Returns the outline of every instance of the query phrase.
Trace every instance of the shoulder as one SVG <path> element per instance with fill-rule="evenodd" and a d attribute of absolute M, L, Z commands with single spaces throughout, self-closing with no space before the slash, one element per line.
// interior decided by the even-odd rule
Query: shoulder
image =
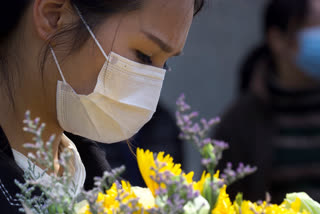
<path fill-rule="evenodd" d="M 0 177 L 0 201 L 1 213 L 20 213 L 19 210 L 21 208 L 21 204 L 19 202 L 16 198 L 16 194 L 19 193 L 19 189 L 15 183 L 15 180 L 23 181 L 23 171 L 18 167 L 13 159 L 8 157 L 7 155 L 0 150 L 0 172 L 1 170 Z"/>

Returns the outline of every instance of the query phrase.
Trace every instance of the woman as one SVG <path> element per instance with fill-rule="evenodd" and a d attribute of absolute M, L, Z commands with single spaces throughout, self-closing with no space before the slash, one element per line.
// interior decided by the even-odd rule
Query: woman
<path fill-rule="evenodd" d="M 302 191 L 307 192 L 313 199 L 320 200 L 319 170 L 320 162 L 319 152 L 320 122 L 319 118 L 320 114 L 320 18 L 320 0 L 270 0 L 266 9 L 264 20 L 264 39 L 263 52 L 259 54 L 258 60 L 262 60 L 264 69 L 259 77 L 258 65 L 251 74 L 250 85 L 260 84 L 260 87 L 252 87 L 238 99 L 226 113 L 216 131 L 215 138 L 230 142 L 230 150 L 226 152 L 225 158 L 235 163 L 242 161 L 258 166 L 258 172 L 231 188 L 232 193 L 243 191 L 246 198 L 253 200 L 264 199 L 264 192 L 270 192 L 275 202 L 281 202 L 287 192 L 297 192 Z"/>
<path fill-rule="evenodd" d="M 165 72 L 163 68 L 168 58 L 178 55 L 182 51 L 193 17 L 202 8 L 203 0 L 121 0 L 13 0 L 3 2 L 1 6 L 1 18 L 5 23 L 1 30 L 0 39 L 1 90 L 0 97 L 2 102 L 0 117 L 2 131 L 0 157 L 0 202 L 2 213 L 17 213 L 20 206 L 14 197 L 18 191 L 13 179 L 22 179 L 23 171 L 27 165 L 27 155 L 30 151 L 22 146 L 26 142 L 30 142 L 32 136 L 22 130 L 22 123 L 26 110 L 30 110 L 32 116 L 40 118 L 47 124 L 42 138 L 47 139 L 52 133 L 56 136 L 53 146 L 53 156 L 57 159 L 62 148 L 69 148 L 73 153 L 74 180 L 80 190 L 85 181 L 86 171 L 80 157 L 90 157 L 90 151 L 82 148 L 83 154 L 79 155 L 76 147 L 62 132 L 67 131 L 99 142 L 112 143 L 130 138 L 150 119 L 156 108 Z M 57 163 L 52 173 L 61 174 L 63 170 Z M 37 166 L 37 170 L 41 172 L 43 166 Z"/>

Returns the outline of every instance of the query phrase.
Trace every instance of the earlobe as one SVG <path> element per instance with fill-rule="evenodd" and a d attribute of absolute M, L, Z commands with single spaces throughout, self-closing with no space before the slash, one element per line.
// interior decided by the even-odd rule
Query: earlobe
<path fill-rule="evenodd" d="M 46 41 L 55 34 L 58 30 L 63 24 L 63 20 L 64 10 L 66 9 L 66 5 L 69 3 L 68 0 L 35 0 L 33 8 L 33 18 L 36 30 L 38 34 L 41 39 Z"/>

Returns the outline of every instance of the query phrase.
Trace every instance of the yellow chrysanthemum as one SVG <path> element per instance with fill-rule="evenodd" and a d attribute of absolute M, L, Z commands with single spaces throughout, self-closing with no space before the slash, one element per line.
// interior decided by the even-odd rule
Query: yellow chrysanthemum
<path fill-rule="evenodd" d="M 241 214 L 255 214 L 256 211 L 256 213 L 275 214 L 308 214 L 308 212 L 306 211 L 300 212 L 300 209 L 301 203 L 300 199 L 298 199 L 293 203 L 292 202 L 291 207 L 287 208 L 284 203 L 280 205 L 272 204 L 268 205 L 266 202 L 264 202 L 260 205 L 256 204 L 258 203 L 253 203 L 249 201 L 243 201 L 243 202 L 240 209 L 241 209 Z M 240 213 L 239 209 L 237 213 Z"/>
<path fill-rule="evenodd" d="M 236 214 L 236 210 L 235 210 L 234 206 L 233 206 L 228 194 L 226 192 L 226 185 L 224 185 L 220 190 L 220 192 L 217 203 L 215 207 L 212 211 L 212 214 Z"/>
<path fill-rule="evenodd" d="M 250 201 L 243 201 L 240 208 L 241 209 L 241 213 L 239 210 L 240 213 L 245 214 L 255 214 L 254 211 L 258 212 L 259 214 L 262 210 L 264 209 L 262 208 L 266 206 L 265 202 L 262 206 L 261 204 L 260 206 L 255 203 L 253 203 Z"/>
<path fill-rule="evenodd" d="M 114 183 L 110 189 L 106 191 L 106 194 L 100 193 L 99 193 L 97 198 L 96 203 L 101 204 L 104 210 L 103 214 L 110 214 L 117 213 L 120 207 L 120 203 L 123 204 L 127 203 L 128 201 L 132 199 L 136 199 L 137 197 L 131 187 L 130 183 L 123 181 L 121 182 L 122 186 L 121 190 L 119 190 L 116 183 Z M 76 213 L 78 214 L 91 214 L 89 205 L 87 204 Z M 141 206 L 143 205 L 140 204 L 136 205 L 139 208 L 143 207 Z M 117 199 L 121 198 L 121 202 Z M 141 212 L 136 212 L 139 213 Z"/>
<path fill-rule="evenodd" d="M 210 179 L 210 173 L 206 173 L 205 170 L 202 174 L 201 178 L 197 183 L 196 181 L 193 185 L 194 190 L 198 190 L 200 193 L 201 195 L 203 192 L 203 187 L 205 182 L 209 177 Z"/>
<path fill-rule="evenodd" d="M 141 175 L 143 178 L 147 186 L 151 191 L 153 195 L 155 195 L 154 193 L 157 187 L 156 183 L 151 179 L 151 176 L 153 176 L 156 174 L 151 170 L 150 169 L 151 167 L 155 167 L 154 156 L 153 158 L 153 153 L 148 150 L 144 152 L 143 150 L 138 148 L 137 151 L 137 159 L 138 165 Z"/>
<path fill-rule="evenodd" d="M 109 214 L 110 213 L 115 213 L 113 212 L 120 208 L 120 202 L 116 199 L 120 197 L 122 199 L 121 203 L 127 203 L 130 199 L 134 199 L 137 198 L 137 197 L 131 188 L 131 186 L 129 182 L 122 181 L 121 184 L 122 184 L 122 188 L 121 195 L 119 195 L 119 189 L 118 189 L 116 184 L 114 183 L 110 189 L 106 191 L 106 194 L 101 194 L 101 192 L 98 196 L 97 202 L 102 204 L 105 212 Z"/>
<path fill-rule="evenodd" d="M 160 152 L 157 156 L 157 161 L 165 164 L 162 168 L 161 166 L 160 172 L 170 171 L 173 175 L 181 175 L 182 171 L 181 168 L 181 164 L 174 164 L 173 159 L 170 155 L 166 155 L 166 157 L 164 152 Z"/>
<path fill-rule="evenodd" d="M 183 173 L 184 178 L 185 176 L 186 181 L 188 184 L 192 184 L 193 182 L 193 180 L 194 172 L 192 171 L 187 174 Z"/>
<path fill-rule="evenodd" d="M 137 148 L 137 159 L 140 172 L 147 186 L 150 190 L 152 192 L 153 196 L 155 196 L 155 192 L 159 187 L 159 186 L 151 177 L 155 177 L 155 171 L 152 169 L 156 169 L 160 172 L 170 171 L 173 175 L 177 176 L 180 175 L 184 176 L 187 182 L 191 184 L 192 183 L 194 182 L 192 180 L 194 172 L 190 172 L 189 174 L 182 173 L 181 166 L 181 164 L 176 164 L 173 162 L 173 158 L 169 155 L 165 155 L 164 152 L 159 152 L 156 158 L 156 159 L 158 163 L 163 164 L 163 165 L 157 168 L 155 158 L 153 153 L 148 150 L 144 151 L 145 150 Z"/>
<path fill-rule="evenodd" d="M 205 170 L 202 174 L 201 178 L 198 182 L 194 182 L 193 185 L 193 189 L 199 191 L 201 195 L 203 194 L 203 190 L 204 184 L 207 179 L 211 177 L 210 173 L 207 173 Z M 220 173 L 218 170 L 214 176 L 215 179 L 219 179 L 219 175 Z"/>

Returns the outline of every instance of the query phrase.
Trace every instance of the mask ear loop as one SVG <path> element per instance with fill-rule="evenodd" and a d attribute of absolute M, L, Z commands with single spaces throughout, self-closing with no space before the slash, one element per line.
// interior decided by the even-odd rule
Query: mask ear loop
<path fill-rule="evenodd" d="M 58 61 L 55 53 L 52 47 L 50 45 L 50 49 L 54 60 L 61 76 L 64 83 L 67 83 L 64 77 L 62 70 Z"/>
<path fill-rule="evenodd" d="M 87 23 L 82 15 L 80 11 L 76 5 L 74 5 L 74 7 L 83 23 L 94 40 L 96 44 L 100 50 L 102 54 L 103 54 L 107 61 L 108 59 L 109 61 L 109 58 L 103 49 L 96 37 Z"/>

